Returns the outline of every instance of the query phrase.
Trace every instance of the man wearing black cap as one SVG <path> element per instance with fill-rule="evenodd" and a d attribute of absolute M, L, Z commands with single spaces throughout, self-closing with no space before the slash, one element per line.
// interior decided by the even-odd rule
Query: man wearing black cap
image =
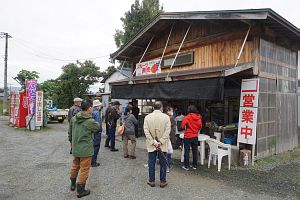
<path fill-rule="evenodd" d="M 115 148 L 115 135 L 117 123 L 117 121 L 120 117 L 121 116 L 120 111 L 120 105 L 121 105 L 119 101 L 115 101 L 113 104 L 113 107 L 107 109 L 107 119 L 106 121 L 108 130 L 108 135 L 105 143 L 105 147 L 111 148 L 111 151 L 114 152 L 118 151 L 119 150 Z M 111 142 L 111 146 L 109 146 L 109 142 Z"/>

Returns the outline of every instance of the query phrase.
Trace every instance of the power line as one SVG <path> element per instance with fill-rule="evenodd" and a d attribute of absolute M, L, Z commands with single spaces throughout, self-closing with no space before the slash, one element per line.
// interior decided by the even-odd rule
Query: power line
<path fill-rule="evenodd" d="M 92 60 L 99 59 L 111 56 L 109 55 L 110 54 L 96 57 L 83 58 L 73 59 L 66 59 L 56 58 L 50 55 L 38 50 L 31 47 L 25 44 L 18 39 L 18 41 L 14 41 L 16 44 L 21 46 L 26 49 L 29 49 L 31 51 L 30 53 L 35 56 L 38 57 L 45 59 L 58 61 L 67 62 L 74 62 L 84 60 Z"/>

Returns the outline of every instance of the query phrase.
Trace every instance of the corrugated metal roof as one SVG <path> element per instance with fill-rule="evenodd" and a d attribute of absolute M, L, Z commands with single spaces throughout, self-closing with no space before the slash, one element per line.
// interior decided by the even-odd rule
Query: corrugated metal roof
<path fill-rule="evenodd" d="M 232 10 L 210 11 L 184 12 L 172 12 L 162 13 L 158 15 L 147 25 L 134 37 L 115 52 L 111 54 L 111 58 L 114 59 L 123 60 L 131 58 L 138 52 L 140 52 L 140 47 L 146 47 L 150 39 L 157 33 L 161 32 L 166 29 L 170 27 L 172 23 L 177 20 L 191 21 L 208 20 L 226 20 L 228 25 L 235 22 L 245 23 L 245 21 L 243 20 L 259 22 L 264 26 L 270 27 L 269 28 L 284 35 L 288 38 L 295 41 L 300 45 L 300 29 L 295 26 L 275 12 L 271 9 L 249 9 L 245 10 Z M 136 45 L 139 49 L 135 48 Z"/>

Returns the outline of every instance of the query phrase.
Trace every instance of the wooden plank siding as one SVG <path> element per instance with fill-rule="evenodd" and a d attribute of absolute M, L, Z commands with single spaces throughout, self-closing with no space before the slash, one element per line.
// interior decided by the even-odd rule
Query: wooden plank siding
<path fill-rule="evenodd" d="M 203 46 L 196 48 L 183 51 L 181 53 L 189 52 L 194 50 L 194 64 L 190 65 L 173 67 L 172 72 L 177 71 L 189 70 L 209 68 L 219 67 L 231 65 L 234 65 L 235 63 L 243 41 L 242 39 L 238 39 L 240 40 L 227 41 L 215 43 Z M 239 64 L 252 62 L 254 61 L 253 54 L 253 41 L 248 41 L 250 42 L 246 42 L 243 52 L 239 61 Z M 168 72 L 171 70 L 168 68 L 163 68 L 161 72 Z M 166 57 L 175 55 L 177 53 L 172 53 L 164 56 Z M 153 59 L 158 59 L 161 57 L 157 57 Z"/>
<path fill-rule="evenodd" d="M 294 148 L 298 146 L 297 123 L 297 96 L 296 92 L 297 86 L 297 59 L 297 52 L 283 47 L 271 42 L 261 39 L 260 42 L 260 53 L 258 67 L 260 82 L 260 90 L 258 114 L 257 139 L 257 157 L 260 158 L 276 153 L 280 153 Z"/>
<path fill-rule="evenodd" d="M 173 67 L 172 72 L 175 71 L 200 69 L 218 67 L 226 66 L 235 64 L 238 55 L 247 31 L 246 26 L 236 26 L 233 28 L 216 23 L 213 24 L 207 21 L 202 21 L 201 23 L 197 22 L 192 25 L 185 42 L 180 53 L 194 51 L 194 64 L 190 65 Z M 168 37 L 171 27 L 170 26 L 160 33 L 156 33 L 156 35 L 148 49 L 142 62 L 156 59 L 160 59 Z M 174 26 L 166 51 L 164 58 L 166 57 L 175 55 L 188 27 L 188 24 L 183 22 L 179 23 L 177 22 Z M 247 41 L 240 59 L 239 64 L 244 63 L 254 62 L 254 42 L 252 38 L 251 40 Z M 133 66 L 133 71 L 140 58 L 143 53 L 143 50 L 141 49 L 139 56 L 137 56 L 130 61 Z M 250 35 L 255 35 L 257 30 L 253 29 Z M 164 68 L 161 72 L 169 72 L 169 68 Z"/>

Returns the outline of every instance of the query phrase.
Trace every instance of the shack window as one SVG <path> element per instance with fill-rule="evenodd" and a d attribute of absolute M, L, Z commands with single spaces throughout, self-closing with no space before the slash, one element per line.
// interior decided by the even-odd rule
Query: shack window
<path fill-rule="evenodd" d="M 175 60 L 174 66 L 181 66 L 194 64 L 194 52 L 189 52 L 187 53 L 183 53 L 178 55 L 176 61 Z M 175 55 L 173 56 L 171 56 L 164 58 L 161 64 L 161 67 L 164 68 L 170 67 L 175 57 Z"/>

